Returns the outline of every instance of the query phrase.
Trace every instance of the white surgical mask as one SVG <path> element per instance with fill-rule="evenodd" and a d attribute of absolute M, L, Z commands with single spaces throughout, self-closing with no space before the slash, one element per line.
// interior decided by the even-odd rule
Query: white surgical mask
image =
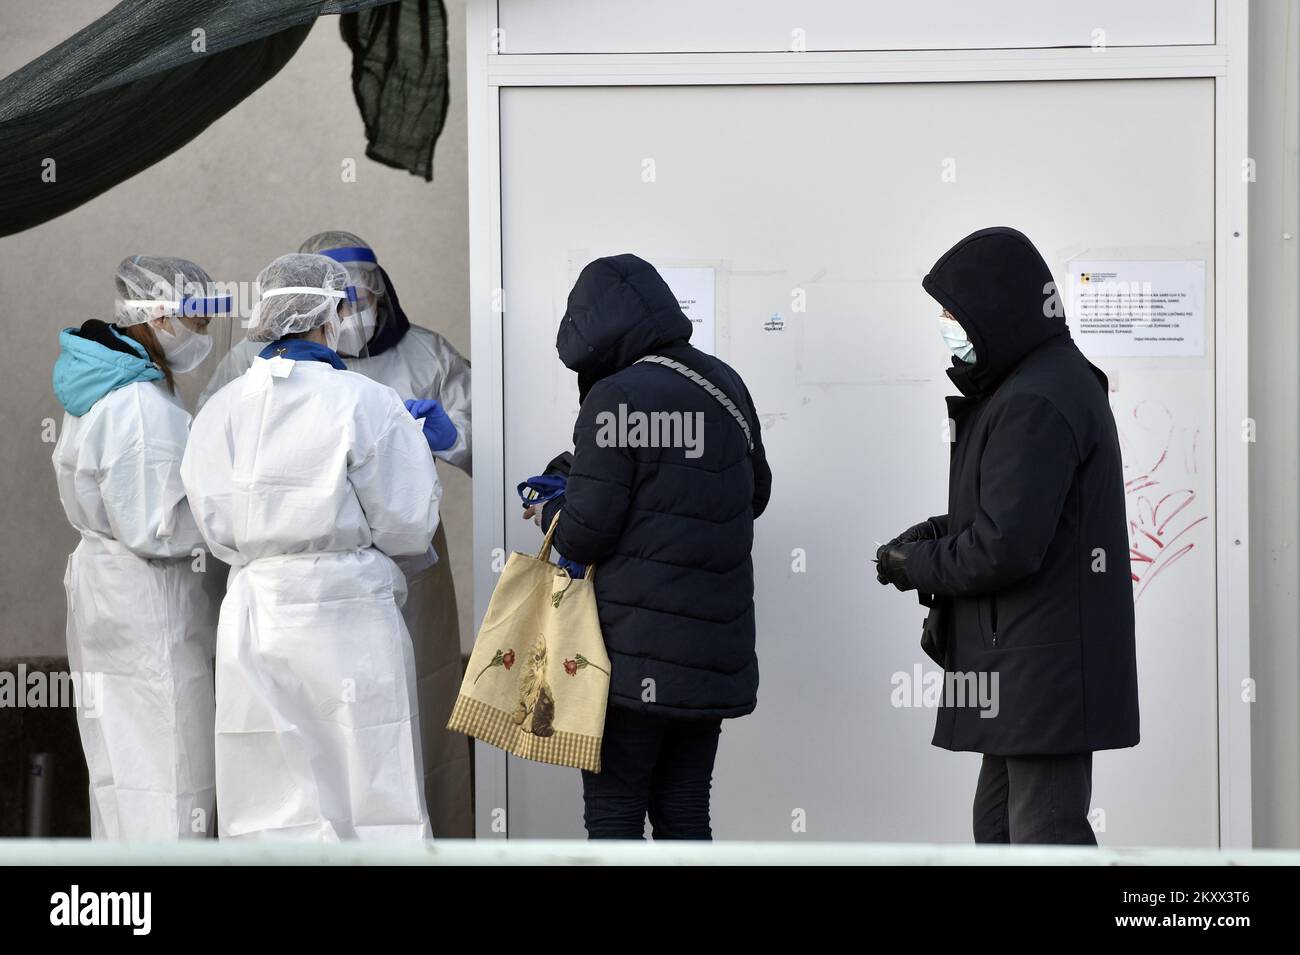
<path fill-rule="evenodd" d="M 341 324 L 339 317 L 336 313 L 324 324 L 325 345 L 332 350 L 337 351 L 340 338 Z"/>
<path fill-rule="evenodd" d="M 162 328 L 155 328 L 155 334 L 163 351 L 169 366 L 176 373 L 186 373 L 197 367 L 210 353 L 213 343 L 209 335 L 197 332 L 178 318 L 173 317 Z"/>
<path fill-rule="evenodd" d="M 939 319 L 940 330 L 946 344 L 954 356 L 961 361 L 967 363 L 974 363 L 976 359 L 973 345 L 962 326 L 954 320 L 949 318 L 945 315 L 941 315 Z"/>
<path fill-rule="evenodd" d="M 354 310 L 341 320 L 337 350 L 341 355 L 353 357 L 360 355 L 374 332 L 376 324 L 376 313 L 373 305 L 367 305 L 364 309 Z"/>

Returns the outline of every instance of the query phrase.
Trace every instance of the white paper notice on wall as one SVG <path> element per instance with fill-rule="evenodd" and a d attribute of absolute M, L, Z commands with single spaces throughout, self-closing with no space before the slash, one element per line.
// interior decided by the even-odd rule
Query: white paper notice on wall
<path fill-rule="evenodd" d="M 662 267 L 659 272 L 675 295 L 682 310 L 693 325 L 691 344 L 702 351 L 713 355 L 716 345 L 715 270 L 709 267 Z"/>
<path fill-rule="evenodd" d="M 1069 317 L 1073 335 L 1086 355 L 1101 357 L 1198 357 L 1204 355 L 1206 264 L 1204 260 L 1075 260 L 1069 261 L 1070 308 Z"/>

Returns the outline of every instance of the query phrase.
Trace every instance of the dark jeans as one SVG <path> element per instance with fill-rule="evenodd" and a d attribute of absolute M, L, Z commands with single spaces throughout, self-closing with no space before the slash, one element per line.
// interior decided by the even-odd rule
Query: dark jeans
<path fill-rule="evenodd" d="M 975 843 L 1096 845 L 1096 837 L 1087 817 L 1091 796 L 1092 753 L 1054 756 L 984 756 L 972 808 Z"/>
<path fill-rule="evenodd" d="M 683 720 L 611 706 L 607 712 L 601 755 L 602 773 L 583 772 L 584 821 L 590 839 L 643 839 L 647 813 L 656 839 L 711 840 L 709 805 L 711 780 L 721 727 L 721 719 Z"/>

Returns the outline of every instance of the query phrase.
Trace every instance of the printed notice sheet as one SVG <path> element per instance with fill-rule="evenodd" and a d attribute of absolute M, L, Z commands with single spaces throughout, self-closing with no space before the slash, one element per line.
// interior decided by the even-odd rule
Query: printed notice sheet
<path fill-rule="evenodd" d="M 1081 349 L 1091 357 L 1195 357 L 1204 355 L 1206 264 L 1203 260 L 1158 261 L 1116 260 L 1074 260 L 1069 263 L 1070 310 L 1069 317 L 1072 332 Z"/>
<path fill-rule="evenodd" d="M 715 269 L 706 267 L 665 267 L 658 270 L 678 300 L 680 307 L 693 326 L 691 345 L 712 355 L 715 350 Z"/>

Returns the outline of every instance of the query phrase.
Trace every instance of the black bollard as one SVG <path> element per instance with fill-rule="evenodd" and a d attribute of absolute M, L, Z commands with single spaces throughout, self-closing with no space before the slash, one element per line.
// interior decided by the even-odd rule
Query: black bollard
<path fill-rule="evenodd" d="M 52 794 L 52 783 L 53 753 L 32 753 L 29 762 L 26 809 L 26 837 L 42 838 L 49 837 L 50 809 Z"/>

